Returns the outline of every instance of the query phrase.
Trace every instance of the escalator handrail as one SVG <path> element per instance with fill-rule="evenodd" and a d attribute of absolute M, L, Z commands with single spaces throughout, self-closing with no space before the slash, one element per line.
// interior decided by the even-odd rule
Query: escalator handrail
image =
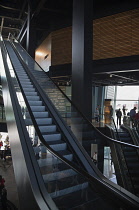
<path fill-rule="evenodd" d="M 120 138 L 118 131 L 116 126 L 115 121 L 113 117 L 111 117 L 114 124 L 114 125 L 116 132 L 116 133 L 118 137 L 119 141 L 121 141 Z"/>
<path fill-rule="evenodd" d="M 84 119 L 85 119 L 90 126 L 94 129 L 104 138 L 109 141 L 112 141 L 116 143 L 126 145 L 130 147 L 135 147 L 133 148 L 139 149 L 139 146 L 134 145 L 122 142 L 115 139 L 113 139 L 109 137 L 104 134 L 93 125 L 87 118 L 77 107 L 67 96 L 59 87 L 52 79 L 42 68 L 35 60 L 33 60 L 40 68 L 42 71 L 46 73 L 49 78 L 56 86 L 59 90 L 66 98 L 79 113 L 83 118 Z M 17 41 L 18 43 L 23 50 L 25 50 L 22 46 L 18 40 Z M 26 52 L 28 56 L 32 59 L 34 59 L 27 53 L 29 52 Z M 16 40 L 16 38 L 10 33 L 12 37 Z"/>
<path fill-rule="evenodd" d="M 130 181 L 132 186 L 132 188 L 134 191 L 135 193 L 135 188 L 133 182 L 130 171 L 129 170 L 127 161 L 125 157 L 125 155 L 122 149 L 121 148 L 120 146 L 121 152 L 123 156 L 122 158 L 118 158 L 118 161 L 122 161 L 120 160 L 123 159 L 125 164 L 124 166 L 126 166 L 126 170 L 128 171 L 128 177 L 130 177 Z M 113 131 L 113 135 L 115 135 L 114 129 L 110 126 L 106 126 L 110 128 L 109 129 Z M 120 166 L 121 169 L 121 164 L 119 164 Z M 118 147 L 118 151 L 119 153 L 119 149 Z M 138 149 L 137 152 L 139 152 Z M 123 127 L 124 127 L 124 126 L 123 125 Z M 117 130 L 117 132 L 118 132 L 118 131 Z M 116 152 L 117 152 L 117 151 L 116 150 Z M 123 170 L 123 169 L 122 168 L 122 170 Z"/>
<path fill-rule="evenodd" d="M 26 135 L 25 125 L 21 114 L 21 110 L 18 102 L 17 97 L 14 90 L 13 83 L 12 83 L 8 65 L 7 66 L 7 61 L 5 56 L 6 54 L 6 49 L 3 41 L 1 41 L 3 49 L 0 50 L 3 52 L 3 61 L 5 68 L 6 77 L 8 78 L 7 80 L 10 92 L 9 93 L 11 97 L 12 95 L 12 103 L 13 107 L 16 107 L 16 112 L 14 114 L 16 113 L 15 119 L 17 119 L 18 114 L 19 116 L 19 121 L 20 123 L 18 125 L 20 126 L 21 123 L 21 130 L 20 128 L 19 130 L 18 128 L 20 135 L 22 130 L 22 138 L 25 140 L 26 144 L 25 143 L 27 149 L 25 150 L 28 151 L 29 147 L 29 142 L 30 142 L 28 138 L 30 136 Z M 50 205 L 48 206 L 54 207 L 53 203 L 51 201 L 48 197 L 50 197 L 47 195 L 46 197 L 44 194 L 44 190 L 46 194 L 46 189 L 44 189 L 44 183 L 42 186 L 42 181 L 40 181 L 40 177 L 39 172 L 36 176 L 36 169 L 37 171 L 38 172 L 38 167 L 37 169 L 35 164 L 34 166 L 34 160 L 32 159 L 33 155 L 33 150 L 28 152 L 28 157 L 30 160 L 30 162 L 28 161 L 26 161 L 32 164 L 29 165 L 29 169 L 31 169 L 31 180 L 34 180 L 34 178 L 36 182 L 35 186 L 33 183 L 32 191 L 33 191 L 35 195 L 37 189 L 37 195 L 38 197 L 39 193 L 41 194 L 42 198 L 47 206 Z M 33 178 L 32 173 L 34 173 L 34 177 Z M 34 186 L 35 188 L 34 192 L 33 189 Z M 24 155 L 25 158 L 27 155 Z M 39 187 L 36 189 L 36 186 Z M 10 82 L 8 82 L 9 80 L 10 79 Z M 41 201 L 40 197 L 39 200 Z M 47 200 L 46 198 L 47 196 Z"/>
<path fill-rule="evenodd" d="M 138 141 L 137 141 L 133 131 L 130 127 L 123 125 L 122 124 L 122 128 L 123 128 L 128 131 L 131 136 L 131 137 L 135 146 L 136 145 L 138 144 L 139 145 Z"/>
<path fill-rule="evenodd" d="M 59 159 L 66 164 L 75 171 L 81 175 L 87 178 L 88 181 L 94 185 L 95 182 L 96 186 L 96 189 L 99 188 L 99 190 L 103 191 L 102 189 L 102 185 L 105 188 L 104 191 L 107 190 L 107 193 L 109 190 L 109 194 L 110 193 L 114 192 L 119 198 L 123 202 L 130 202 L 131 206 L 134 202 L 135 205 L 138 205 L 138 201 L 136 204 L 136 199 L 135 201 L 133 197 L 132 199 L 129 195 L 126 195 L 122 192 L 117 189 L 113 189 L 113 187 L 108 184 L 97 178 L 92 176 L 85 171 L 83 169 L 79 168 L 71 162 L 66 159 L 62 157 L 49 146 L 44 139 L 43 140 L 41 134 L 40 136 L 38 136 L 42 139 L 41 140 L 48 150 L 55 156 Z M 37 131 L 38 129 L 38 124 L 37 126 L 35 122 L 34 126 Z M 28 105 L 27 103 L 27 108 L 29 108 Z M 19 84 L 21 85 L 20 82 Z M 21 88 L 22 90 L 22 87 Z"/>

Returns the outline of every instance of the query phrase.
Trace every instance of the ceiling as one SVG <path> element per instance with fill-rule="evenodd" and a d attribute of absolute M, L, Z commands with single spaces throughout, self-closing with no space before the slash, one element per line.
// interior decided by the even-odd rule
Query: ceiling
<path fill-rule="evenodd" d="M 95 86 L 125 86 L 129 85 L 132 86 L 139 85 L 139 79 L 136 78 L 136 75 L 139 74 L 139 71 L 135 72 L 131 72 L 127 73 L 128 72 L 114 73 L 104 73 L 92 74 L 92 85 Z M 61 86 L 69 86 L 71 85 L 72 77 L 71 75 L 66 75 L 68 76 L 56 76 L 52 77 L 55 82 L 56 83 Z"/>
<path fill-rule="evenodd" d="M 72 0 L 32 0 L 34 1 L 28 0 L 0 0 L 0 29 L 2 33 L 3 37 L 7 37 L 10 32 L 17 36 L 19 33 L 27 17 L 28 13 L 28 4 L 30 5 L 31 15 L 31 20 L 35 22 L 36 26 L 37 34 L 37 40 L 40 40 L 44 35 L 52 30 L 66 26 L 72 25 Z M 134 0 L 130 1 L 126 0 L 94 0 L 93 5 L 92 18 L 94 19 L 110 15 L 128 10 L 134 9 L 139 7 L 139 1 Z"/>
<path fill-rule="evenodd" d="M 32 0 L 34 1 L 28 0 L 0 0 L 0 29 L 2 34 L 4 38 L 8 37 L 9 33 L 11 33 L 17 37 L 21 30 L 27 18 L 28 14 L 28 4 L 29 2 L 31 13 L 31 21 L 34 21 L 37 34 L 37 45 L 53 30 L 72 25 L 72 0 Z M 93 14 L 93 19 L 99 18 L 105 16 L 110 15 L 132 9 L 139 8 L 139 1 L 134 0 L 130 1 L 126 0 L 94 0 L 94 6 L 92 14 Z M 93 85 L 99 86 L 106 85 L 134 85 L 139 84 L 138 79 L 138 71 L 134 72 L 129 71 L 129 73 L 125 72 L 115 73 L 105 73 L 107 72 L 92 75 L 92 81 Z M 71 75 L 61 77 L 56 77 L 54 78 L 57 83 L 65 84 L 70 85 L 71 81 Z"/>

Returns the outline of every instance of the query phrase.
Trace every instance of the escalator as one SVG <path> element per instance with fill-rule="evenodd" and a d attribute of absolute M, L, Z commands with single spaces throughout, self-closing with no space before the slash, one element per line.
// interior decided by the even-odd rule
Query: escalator
<path fill-rule="evenodd" d="M 1 41 L 1 49 L 3 62 L 2 79 L 3 94 L 6 113 L 6 117 L 10 139 L 13 162 L 20 203 L 20 209 L 96 209 L 138 209 L 139 205 L 138 198 L 120 187 L 116 186 L 103 177 L 103 176 L 92 162 L 84 148 L 85 142 L 95 142 L 100 140 L 101 136 L 99 132 L 93 128 L 77 109 L 72 104 L 70 115 L 66 113 L 62 104 L 59 105 L 55 97 L 53 97 L 53 93 L 60 90 L 54 85 L 49 77 L 44 76 L 44 72 L 41 71 L 39 66 L 28 56 L 17 42 L 14 46 L 8 41 Z"/>
<path fill-rule="evenodd" d="M 118 183 L 121 183 L 121 180 L 124 179 L 128 180 L 127 185 L 126 183 L 126 188 L 136 195 L 139 196 L 139 170 L 138 172 L 139 164 L 139 154 L 138 150 L 134 147 L 130 147 L 126 145 L 124 145 L 119 149 L 121 149 L 121 153 L 119 155 L 117 154 L 119 160 L 118 160 L 120 164 L 118 165 L 124 165 L 124 169 L 125 173 L 121 173 L 119 176 L 119 167 L 115 164 L 117 175 L 118 179 Z M 119 128 L 121 129 L 113 129 L 113 133 L 112 137 L 124 143 L 130 144 L 138 146 L 137 142 L 131 128 L 128 127 L 123 125 Z M 117 148 L 111 147 L 112 153 L 116 155 L 115 153 L 118 153 L 119 148 Z M 117 161 L 115 157 L 112 158 Z M 116 148 L 116 151 L 112 151 L 115 150 Z"/>

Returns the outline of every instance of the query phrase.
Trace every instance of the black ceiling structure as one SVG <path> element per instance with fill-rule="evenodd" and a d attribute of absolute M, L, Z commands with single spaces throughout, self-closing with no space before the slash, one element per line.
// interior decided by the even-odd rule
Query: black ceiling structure
<path fill-rule="evenodd" d="M 0 31 L 3 37 L 4 38 L 8 38 L 10 32 L 16 37 L 18 37 L 26 33 L 28 13 L 30 7 L 30 21 L 34 21 L 35 25 L 36 35 L 36 48 L 51 31 L 55 30 L 72 25 L 72 0 L 32 0 L 0 0 Z M 121 85 L 139 85 L 139 56 L 131 56 L 127 59 L 123 58 L 121 62 L 121 58 L 109 59 L 93 61 L 92 67 L 93 65 L 92 84 L 95 86 Z M 92 15 L 92 19 L 95 19 L 134 9 L 139 8 L 139 1 L 134 0 L 130 1 L 126 0 L 94 0 L 93 3 L 94 5 Z M 64 74 L 59 72 L 52 75 L 52 76 L 55 81 L 60 84 L 65 84 L 70 85 L 71 77 L 71 69 Z M 137 64 L 134 66 L 135 62 Z"/>

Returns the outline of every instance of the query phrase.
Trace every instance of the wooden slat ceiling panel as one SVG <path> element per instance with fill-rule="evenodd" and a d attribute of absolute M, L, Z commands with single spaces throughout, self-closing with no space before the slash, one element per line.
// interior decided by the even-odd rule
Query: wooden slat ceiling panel
<path fill-rule="evenodd" d="M 135 9 L 135 10 L 125 12 L 110 16 L 95 20 L 94 21 L 93 26 L 94 24 L 93 31 L 94 37 L 93 46 L 94 50 L 93 51 L 93 59 L 101 59 L 118 57 L 134 55 L 138 55 L 139 53 L 139 29 L 138 25 L 139 21 L 139 9 Z"/>

